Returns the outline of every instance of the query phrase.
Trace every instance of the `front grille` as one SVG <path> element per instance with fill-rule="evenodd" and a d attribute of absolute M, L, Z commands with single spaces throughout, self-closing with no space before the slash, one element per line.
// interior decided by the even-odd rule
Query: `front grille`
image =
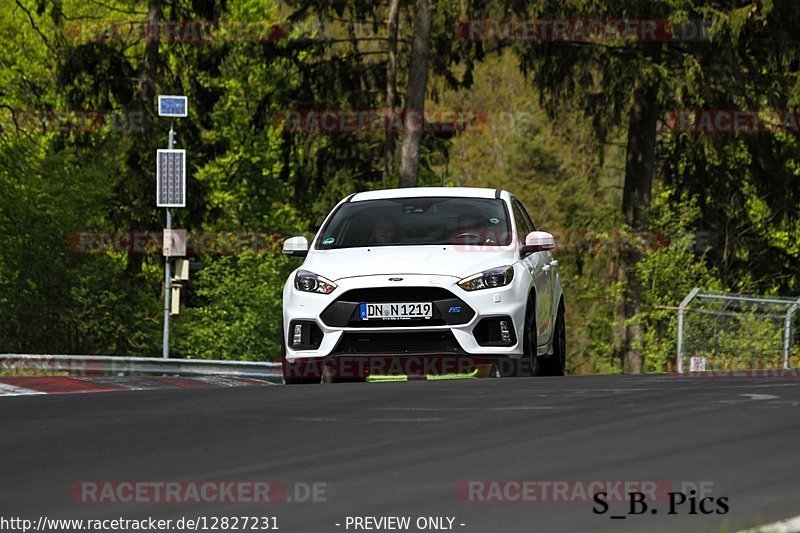
<path fill-rule="evenodd" d="M 386 328 L 405 327 L 424 327 L 465 324 L 473 318 L 476 313 L 468 305 L 448 290 L 437 287 L 383 287 L 379 288 L 364 288 L 347 291 L 326 308 L 320 315 L 321 320 L 330 327 Z M 384 320 L 379 319 L 361 320 L 359 312 L 359 303 L 400 303 L 431 302 L 433 306 L 433 315 L 430 319 Z"/>
<path fill-rule="evenodd" d="M 369 288 L 353 289 L 346 292 L 337 299 L 337 301 L 366 303 L 401 302 L 421 302 L 443 300 L 455 298 L 454 294 L 445 289 L 437 287 L 380 287 L 376 288 Z"/>
<path fill-rule="evenodd" d="M 464 353 L 460 346 L 450 331 L 437 331 L 435 332 L 411 332 L 383 333 L 361 332 L 345 332 L 333 353 L 337 354 L 360 354 L 364 355 L 385 354 L 449 354 Z"/>

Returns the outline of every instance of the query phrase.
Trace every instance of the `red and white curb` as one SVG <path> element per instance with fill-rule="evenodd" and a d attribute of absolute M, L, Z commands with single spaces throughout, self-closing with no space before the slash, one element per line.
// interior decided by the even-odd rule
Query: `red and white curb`
<path fill-rule="evenodd" d="M 8 383 L 0 382 L 0 396 L 11 396 L 30 395 L 43 394 L 45 393 L 33 390 L 17 386 Z"/>
<path fill-rule="evenodd" d="M 75 377 L 58 376 L 54 377 L 0 377 L 0 396 L 8 396 L 110 392 L 128 391 L 228 387 L 257 386 L 273 385 L 273 383 L 260 379 L 214 376 L 192 377 Z"/>

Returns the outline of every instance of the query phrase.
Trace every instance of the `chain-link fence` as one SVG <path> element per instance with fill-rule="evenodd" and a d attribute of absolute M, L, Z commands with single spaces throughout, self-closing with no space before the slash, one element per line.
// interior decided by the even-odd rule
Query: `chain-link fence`
<path fill-rule="evenodd" d="M 798 366 L 800 355 L 798 339 L 800 298 L 766 297 L 705 292 L 696 288 L 691 291 L 682 302 L 678 311 L 677 372 L 700 371 L 794 368 Z"/>

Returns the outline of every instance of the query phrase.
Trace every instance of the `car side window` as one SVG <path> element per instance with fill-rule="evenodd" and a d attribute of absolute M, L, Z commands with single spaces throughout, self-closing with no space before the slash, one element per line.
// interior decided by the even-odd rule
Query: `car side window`
<path fill-rule="evenodd" d="M 524 245 L 527 234 L 533 231 L 533 227 L 518 201 L 515 198 L 512 202 L 513 215 L 515 219 L 515 223 L 518 233 L 517 237 L 520 244 Z"/>
<path fill-rule="evenodd" d="M 536 231 L 536 228 L 532 221 L 532 220 L 524 206 L 521 202 L 517 201 L 517 203 L 520 209 L 523 216 L 527 221 L 531 229 L 528 231 Z"/>

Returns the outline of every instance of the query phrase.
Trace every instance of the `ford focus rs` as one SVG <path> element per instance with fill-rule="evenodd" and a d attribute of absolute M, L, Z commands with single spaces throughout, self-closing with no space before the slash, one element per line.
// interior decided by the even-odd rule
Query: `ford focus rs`
<path fill-rule="evenodd" d="M 564 303 L 557 262 L 551 254 L 555 244 L 552 234 L 537 230 L 523 205 L 507 190 L 445 187 L 398 189 L 355 193 L 342 200 L 326 218 L 310 245 L 304 236 L 293 237 L 284 241 L 283 252 L 305 260 L 290 276 L 283 290 L 283 368 L 286 384 L 358 379 L 371 375 L 428 373 L 448 361 L 489 365 L 494 376 L 563 375 L 566 361 Z"/>

